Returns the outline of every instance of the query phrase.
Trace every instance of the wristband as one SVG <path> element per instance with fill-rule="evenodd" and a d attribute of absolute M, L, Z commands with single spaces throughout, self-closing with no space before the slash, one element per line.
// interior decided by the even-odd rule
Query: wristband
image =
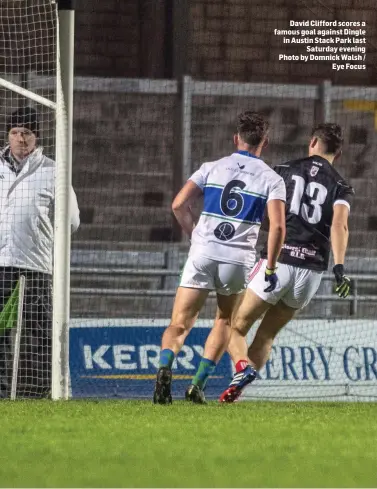
<path fill-rule="evenodd" d="M 333 271 L 335 275 L 343 276 L 344 274 L 344 265 L 342 264 L 337 264 L 333 267 Z"/>
<path fill-rule="evenodd" d="M 276 272 L 277 268 L 278 267 L 272 268 L 270 268 L 266 267 L 265 274 L 269 276 L 274 274 Z"/>

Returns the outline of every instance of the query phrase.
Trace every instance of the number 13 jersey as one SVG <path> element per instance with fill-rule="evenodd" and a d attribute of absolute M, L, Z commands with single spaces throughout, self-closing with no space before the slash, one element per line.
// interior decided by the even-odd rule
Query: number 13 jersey
<path fill-rule="evenodd" d="M 342 204 L 350 208 L 354 191 L 326 159 L 318 156 L 311 156 L 303 159 L 292 161 L 276 166 L 275 170 L 284 180 L 287 192 L 286 209 L 286 236 L 282 251 L 278 261 L 284 263 L 303 268 L 319 271 L 327 270 L 328 266 L 330 250 L 330 234 L 333 215 L 333 207 L 338 204 Z M 262 258 L 266 257 L 266 246 L 261 253 Z"/>
<path fill-rule="evenodd" d="M 240 151 L 214 162 L 204 163 L 197 172 L 192 175 L 190 179 L 203 190 L 204 198 L 203 209 L 198 222 L 192 234 L 192 245 L 190 251 L 190 255 L 196 254 L 222 262 L 247 265 L 253 265 L 255 260 L 255 248 L 263 215 L 268 201 L 276 199 L 285 201 L 286 193 L 284 182 L 279 175 L 260 159 L 245 151 Z"/>

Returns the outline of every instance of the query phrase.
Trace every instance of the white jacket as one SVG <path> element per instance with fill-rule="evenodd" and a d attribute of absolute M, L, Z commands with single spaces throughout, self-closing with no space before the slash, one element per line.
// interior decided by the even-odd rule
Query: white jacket
<path fill-rule="evenodd" d="M 0 266 L 16 267 L 52 274 L 53 248 L 53 226 L 55 183 L 55 162 L 43 155 L 42 148 L 35 149 L 26 160 L 22 169 L 18 175 L 12 170 L 10 165 L 4 157 L 9 147 L 0 152 Z M 80 223 L 78 204 L 74 190 L 71 187 L 71 221 L 72 231 L 76 230 Z"/>

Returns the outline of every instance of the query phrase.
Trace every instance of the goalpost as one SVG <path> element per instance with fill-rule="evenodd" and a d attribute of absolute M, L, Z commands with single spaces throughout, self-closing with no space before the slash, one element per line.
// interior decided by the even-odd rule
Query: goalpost
<path fill-rule="evenodd" d="M 295 85 L 284 71 L 277 81 L 268 75 L 271 82 L 259 82 L 251 78 L 248 34 L 229 20 L 227 56 L 235 61 L 225 63 L 222 36 L 216 34 L 220 5 L 214 9 L 192 8 L 195 66 L 209 66 L 202 76 L 193 68 L 181 81 L 131 78 L 79 77 L 75 80 L 75 115 L 81 123 L 75 132 L 80 163 L 73 169 L 80 205 L 86 210 L 75 250 L 70 254 L 69 186 L 71 182 L 74 13 L 73 0 L 0 0 L 0 140 L 8 117 L 21 106 L 31 105 L 41 116 L 41 137 L 46 155 L 56 161 L 53 299 L 53 336 L 48 357 L 52 370 L 51 395 L 52 399 L 68 399 L 68 389 L 73 397 L 151 398 L 163 331 L 169 321 L 180 270 L 187 256 L 187 242 L 177 241 L 172 224 L 171 203 L 178 186 L 204 161 L 213 161 L 233 151 L 232 134 L 237 115 L 247 107 L 265 114 L 271 122 L 271 142 L 263 156 L 269 165 L 306 155 L 309 134 L 314 123 L 331 120 L 344 126 L 346 139 L 340 172 L 356 189 L 356 200 L 350 219 L 351 229 L 347 270 L 355 281 L 353 295 L 343 302 L 332 293 L 333 275 L 326 274 L 318 293 L 296 322 L 292 322 L 277 340 L 271 361 L 250 393 L 250 397 L 274 399 L 376 399 L 377 357 L 374 324 L 376 298 L 373 272 L 377 266 L 374 209 L 375 192 L 371 183 L 375 174 L 372 155 L 376 142 L 376 111 L 377 89 L 373 87 L 332 85 L 319 74 L 305 84 Z M 192 332 L 173 368 L 179 392 L 183 393 L 199 362 L 204 342 L 216 312 L 215 295 L 211 294 L 203 310 L 199 327 Z M 232 376 L 231 363 L 225 356 L 217 370 L 219 378 L 211 379 L 212 395 L 218 395 Z M 105 15 L 110 18 L 103 31 L 104 39 L 113 42 L 113 16 Z M 263 72 L 274 71 L 273 59 L 257 62 Z M 120 11 L 133 16 L 134 6 L 127 10 L 132 2 L 119 2 Z M 44 363 L 30 374 L 34 383 L 46 370 Z M 25 358 L 21 333 L 14 343 L 20 345 L 20 366 Z M 206 59 L 213 43 L 220 60 Z M 70 341 L 71 357 L 68 367 L 68 330 L 71 315 Z M 211 17 L 212 28 L 207 32 L 202 17 Z M 70 256 L 72 263 L 72 304 L 70 312 Z M 23 368 L 18 368 L 18 381 L 24 380 Z M 120 42 L 119 63 L 125 47 Z M 26 286 L 24 313 L 28 307 Z M 0 348 L 3 328 L 0 316 Z"/>
<path fill-rule="evenodd" d="M 4 115 L 9 116 L 12 110 L 30 104 L 37 106 L 39 112 L 49 111 L 54 115 L 42 117 L 41 124 L 50 138 L 46 138 L 50 144 L 51 138 L 50 132 L 54 132 L 52 144 L 45 146 L 46 153 L 56 161 L 55 182 L 54 245 L 52 318 L 51 371 L 51 398 L 56 399 L 68 399 L 68 343 L 70 280 L 70 191 L 72 168 L 73 70 L 74 44 L 74 0 L 33 0 L 32 4 L 25 0 L 5 0 L 0 7 L 0 22 L 6 31 L 0 53 L 4 52 L 4 59 L 0 71 L 0 90 L 5 90 L 4 103 L 6 110 Z M 35 40 L 35 46 L 26 46 L 22 36 L 22 42 L 17 38 L 17 25 L 25 22 L 25 14 L 30 20 L 25 38 Z M 47 43 L 52 43 L 51 47 L 46 45 L 43 29 L 48 31 Z M 14 67 L 19 60 L 23 63 L 19 68 Z M 47 62 L 42 56 L 47 50 Z M 12 32 L 12 22 L 16 27 Z M 14 52 L 14 44 L 18 49 Z"/>
<path fill-rule="evenodd" d="M 68 348 L 70 292 L 70 240 L 71 236 L 70 223 L 70 187 L 72 179 L 72 141 L 73 119 L 73 70 L 74 48 L 74 0 L 58 0 L 57 73 L 57 92 L 56 101 L 57 105 L 56 120 L 56 161 L 57 165 L 56 182 L 55 221 L 53 304 L 52 368 L 52 399 L 68 399 Z"/>

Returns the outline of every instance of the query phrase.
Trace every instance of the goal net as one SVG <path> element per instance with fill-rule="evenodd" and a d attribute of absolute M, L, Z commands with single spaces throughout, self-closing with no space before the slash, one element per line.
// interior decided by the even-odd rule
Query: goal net
<path fill-rule="evenodd" d="M 278 75 L 272 78 L 274 56 L 278 54 L 277 37 L 272 40 L 271 59 L 262 59 L 263 43 L 257 48 L 249 47 L 260 35 L 270 39 L 274 28 L 287 24 L 283 13 L 279 19 L 262 7 L 258 13 L 259 31 L 249 35 L 246 25 L 248 17 L 240 2 L 226 10 L 225 3 L 205 6 L 196 1 L 191 10 L 191 77 L 186 77 L 181 85 L 172 80 L 77 78 L 75 91 L 74 180 L 82 209 L 81 229 L 74 239 L 72 254 L 72 317 L 70 333 L 70 365 L 73 397 L 151 398 L 157 367 L 162 333 L 169 322 L 176 289 L 189 247 L 188 241 L 179 235 L 170 207 L 173 197 L 191 174 L 202 162 L 215 160 L 234 151 L 232 140 L 237 114 L 248 108 L 259 111 L 268 116 L 271 126 L 270 143 L 262 157 L 270 165 L 305 156 L 312 128 L 316 123 L 334 121 L 343 126 L 345 137 L 343 155 L 337 166 L 340 172 L 355 188 L 356 196 L 350 219 L 350 238 L 346 269 L 353 279 L 352 295 L 342 302 L 334 293 L 332 273 L 326 273 L 316 297 L 277 337 L 270 359 L 257 380 L 244 395 L 246 399 L 374 400 L 377 396 L 376 303 L 375 273 L 376 269 L 375 207 L 373 154 L 376 143 L 375 88 L 359 86 L 352 77 L 353 89 L 331 84 L 317 64 L 304 67 L 315 77 L 304 84 L 290 82 L 288 64 L 280 65 Z M 206 338 L 216 313 L 215 296 L 211 294 L 173 367 L 173 395 L 181 398 L 198 364 Z M 229 357 L 225 356 L 207 386 L 206 397 L 217 397 L 233 375 Z M 262 232 L 259 247 L 266 235 Z M 227 13 L 226 22 L 220 19 Z"/>
<path fill-rule="evenodd" d="M 263 156 L 269 165 L 306 155 L 311 129 L 317 123 L 322 103 L 320 92 L 327 87 L 283 84 L 250 84 L 223 82 L 200 82 L 186 78 L 183 89 L 186 96 L 180 99 L 174 82 L 143 80 L 82 79 L 76 80 L 75 105 L 77 112 L 74 153 L 74 179 L 82 209 L 82 225 L 73 242 L 72 261 L 72 314 L 70 342 L 72 393 L 73 397 L 150 398 L 158 365 L 161 336 L 170 319 L 176 287 L 189 249 L 187 240 L 174 241 L 174 227 L 170 207 L 174 193 L 174 174 L 179 173 L 181 182 L 204 161 L 211 161 L 233 152 L 232 136 L 237 115 L 248 107 L 268 115 L 271 125 L 270 143 Z M 346 269 L 353 278 L 353 291 L 348 300 L 341 300 L 334 293 L 332 273 L 326 274 L 315 298 L 277 338 L 269 361 L 258 379 L 245 394 L 244 399 L 268 399 L 373 400 L 377 395 L 375 381 L 377 373 L 374 272 L 376 268 L 375 237 L 370 229 L 373 191 L 367 180 L 375 170 L 361 150 L 375 140 L 374 114 L 348 108 L 347 91 L 335 86 L 331 88 L 330 119 L 341 124 L 345 132 L 345 144 L 338 170 L 355 186 L 356 196 L 350 219 L 350 241 Z M 216 313 L 215 296 L 211 294 L 173 367 L 173 395 L 181 398 L 198 365 L 206 338 Z M 230 380 L 233 368 L 227 354 L 207 384 L 206 395 L 215 399 Z M 351 94 L 356 100 L 370 97 L 368 89 L 357 89 Z M 178 129 L 175 110 L 179 102 L 183 126 Z M 183 140 L 184 152 L 176 154 L 175 138 Z M 365 172 L 356 169 L 364 157 Z M 261 232 L 261 243 L 266 234 Z"/>
<path fill-rule="evenodd" d="M 268 117 L 271 125 L 270 144 L 262 156 L 271 165 L 306 155 L 311 128 L 318 122 L 333 121 L 342 125 L 345 133 L 345 144 L 338 171 L 355 187 L 356 197 L 350 220 L 350 246 L 345 268 L 353 279 L 352 295 L 342 302 L 334 293 L 332 274 L 326 274 L 315 298 L 277 337 L 270 359 L 257 380 L 245 394 L 246 399 L 374 400 L 377 396 L 376 303 L 376 228 L 373 155 L 376 143 L 375 88 L 354 83 L 351 88 L 329 82 L 317 65 L 305 67 L 315 77 L 300 85 L 292 81 L 287 65 L 280 65 L 278 77 L 272 76 L 272 57 L 277 54 L 276 42 L 268 60 L 262 44 L 258 49 L 249 46 L 257 36 L 248 36 L 247 16 L 240 2 L 227 10 L 224 2 L 205 7 L 200 1 L 191 3 L 191 64 L 183 81 L 81 76 L 76 78 L 73 142 L 73 183 L 80 207 L 81 226 L 73 238 L 71 257 L 71 314 L 69 343 L 59 342 L 69 350 L 70 394 L 73 398 L 151 398 L 157 369 L 162 334 L 169 321 L 180 273 L 187 257 L 189 242 L 181 234 L 171 212 L 172 199 L 189 176 L 205 161 L 212 161 L 234 151 L 232 140 L 237 114 L 248 108 L 259 111 Z M 8 119 L 16 109 L 31 106 L 38 115 L 38 135 L 46 156 L 54 158 L 56 151 L 55 109 L 13 88 L 20 87 L 55 102 L 57 42 L 56 5 L 51 1 L 2 1 L 0 24 L 4 33 L 0 41 L 1 81 L 1 114 L 4 131 L 4 146 L 9 135 L 6 131 Z M 38 385 L 50 385 L 51 340 L 39 318 L 51 308 L 51 296 L 44 302 L 29 300 L 26 274 L 24 318 L 21 330 L 18 395 L 38 396 Z M 194 328 L 173 365 L 173 395 L 180 399 L 198 366 L 206 338 L 216 313 L 215 295 L 211 293 Z M 226 354 L 207 384 L 207 398 L 216 398 L 230 381 L 234 369 Z M 3 343 L 10 353 L 0 355 L 6 379 L 14 372 L 13 366 L 16 325 L 2 331 Z M 19 198 L 17 220 L 28 216 L 32 185 L 20 187 L 25 193 Z M 279 24 L 272 11 L 258 23 L 272 31 Z M 101 49 L 113 38 L 111 26 L 101 31 Z M 30 318 L 25 315 L 28 307 L 37 304 L 41 307 Z M 17 275 L 5 298 L 11 297 L 19 280 Z M 43 274 L 41 288 L 52 283 Z M 42 345 L 42 350 L 33 350 L 31 345 Z M 30 273 L 35 280 L 38 272 L 33 268 Z M 34 323 L 41 326 L 34 337 Z M 64 117 L 57 120 L 67 129 Z M 261 233 L 258 248 L 266 235 Z"/>
<path fill-rule="evenodd" d="M 52 337 L 58 335 L 57 366 L 61 366 L 61 337 L 60 324 L 66 318 L 53 316 L 53 250 L 58 238 L 54 240 L 54 226 L 64 226 L 59 208 L 66 197 L 56 197 L 68 192 L 63 183 L 55 183 L 55 176 L 64 169 L 65 161 L 59 155 L 58 147 L 62 148 L 66 142 L 66 119 L 64 114 L 61 85 L 58 81 L 58 4 L 52 0 L 1 0 L 0 7 L 0 130 L 1 135 L 0 178 L 1 207 L 0 212 L 0 342 L 0 397 L 25 398 L 47 398 L 51 396 L 52 386 Z M 60 125 L 58 143 L 56 136 L 57 118 Z M 60 372 L 57 378 L 58 385 L 61 380 Z M 54 397 L 62 397 L 56 390 Z M 64 277 L 60 277 L 59 282 L 64 281 Z M 54 321 L 54 336 L 52 325 Z"/>

